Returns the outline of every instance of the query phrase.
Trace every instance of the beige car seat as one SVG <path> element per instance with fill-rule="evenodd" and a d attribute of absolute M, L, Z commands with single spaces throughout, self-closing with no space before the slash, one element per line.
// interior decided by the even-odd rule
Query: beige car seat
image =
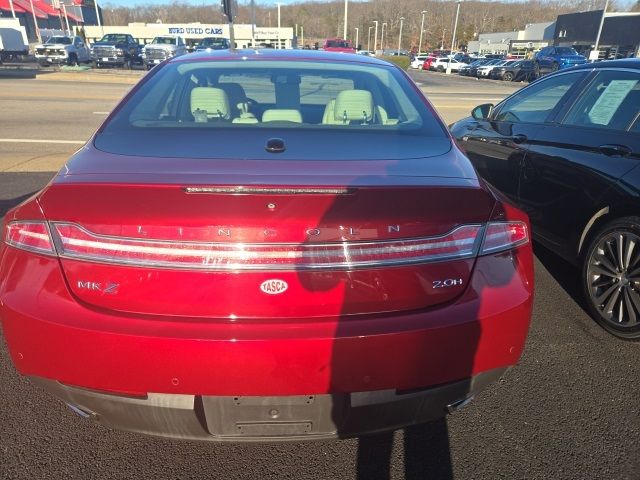
<path fill-rule="evenodd" d="M 296 123 L 302 123 L 303 120 L 300 111 L 293 109 L 269 109 L 264 111 L 262 118 L 263 123 L 267 122 L 278 121 L 284 121 Z"/>
<path fill-rule="evenodd" d="M 218 88 L 208 87 L 197 87 L 192 90 L 190 99 L 191 111 L 194 117 L 195 121 L 200 123 L 208 121 L 212 119 L 229 120 L 231 117 L 228 97 L 224 90 Z"/>

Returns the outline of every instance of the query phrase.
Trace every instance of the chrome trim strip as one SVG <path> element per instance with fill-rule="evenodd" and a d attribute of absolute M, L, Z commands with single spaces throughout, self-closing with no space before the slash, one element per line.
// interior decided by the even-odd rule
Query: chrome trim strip
<path fill-rule="evenodd" d="M 586 225 L 582 233 L 579 244 L 578 249 L 578 255 L 581 253 L 582 247 L 588 233 L 591 228 L 597 219 L 609 213 L 609 206 L 603 208 L 594 214 Z"/>
<path fill-rule="evenodd" d="M 406 238 L 378 241 L 366 241 L 322 243 L 248 243 L 243 245 L 249 248 L 261 249 L 290 247 L 295 248 L 303 247 L 312 248 L 340 247 L 344 249 L 369 247 L 376 248 L 377 252 L 395 243 L 408 242 L 418 243 L 427 241 L 431 242 L 446 237 L 463 228 L 475 227 L 479 229 L 470 251 L 456 254 L 427 254 L 417 257 L 369 261 L 347 261 L 301 265 L 289 264 L 260 264 L 256 265 L 248 264 L 191 264 L 183 265 L 179 263 L 148 260 L 131 260 L 114 257 L 86 255 L 71 253 L 65 253 L 61 240 L 55 226 L 70 226 L 80 229 L 92 237 L 105 240 L 110 239 L 135 243 L 176 244 L 176 241 L 166 240 L 142 239 L 126 237 L 118 237 L 95 234 L 77 224 L 65 222 L 52 222 L 53 227 L 51 231 L 55 244 L 62 246 L 58 250 L 58 257 L 76 260 L 84 260 L 102 264 L 126 265 L 136 267 L 146 267 L 201 271 L 290 271 L 313 270 L 347 270 L 370 267 L 399 266 L 404 265 L 421 264 L 451 260 L 460 260 L 477 256 L 485 230 L 485 226 L 481 224 L 469 224 L 461 225 L 444 234 L 431 237 Z M 238 244 L 234 242 L 192 242 L 180 241 L 181 244 L 205 247 L 222 247 L 229 248 Z"/>

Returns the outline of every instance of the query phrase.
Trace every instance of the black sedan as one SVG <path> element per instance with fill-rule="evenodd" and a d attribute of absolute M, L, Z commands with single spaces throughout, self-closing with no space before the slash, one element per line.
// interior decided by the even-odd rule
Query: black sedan
<path fill-rule="evenodd" d="M 494 78 L 506 81 L 533 81 L 536 77 L 534 69 L 534 62 L 531 60 L 521 60 L 514 63 L 493 69 L 492 73 Z"/>
<path fill-rule="evenodd" d="M 471 116 L 452 125 L 452 132 L 484 178 L 529 213 L 535 239 L 580 268 L 583 289 L 591 315 L 605 329 L 622 338 L 640 338 L 640 58 L 588 64 L 548 75 L 520 90 L 497 105 L 486 104 L 475 108 Z"/>

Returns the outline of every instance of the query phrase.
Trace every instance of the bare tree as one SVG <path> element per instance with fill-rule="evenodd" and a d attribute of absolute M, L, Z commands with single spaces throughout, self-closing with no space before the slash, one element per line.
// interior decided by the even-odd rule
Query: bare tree
<path fill-rule="evenodd" d="M 364 2 L 351 2 L 348 30 L 350 36 L 354 34 L 355 27 L 359 27 L 361 43 L 367 43 L 363 34 L 375 20 L 386 23 L 385 34 L 390 44 L 396 44 L 399 32 L 400 17 L 404 17 L 403 46 L 416 46 L 420 37 L 421 11 L 426 10 L 424 45 L 431 47 L 439 46 L 445 30 L 445 45 L 450 45 L 452 25 L 455 11 L 455 0 L 371 0 Z M 470 0 L 464 2 L 460 11 L 457 43 L 463 44 L 476 38 L 480 33 L 521 30 L 528 24 L 555 20 L 559 14 L 582 11 L 600 7 L 601 0 L 532 0 L 520 3 L 495 0 L 486 1 Z M 209 0 L 200 5 L 194 5 L 179 1 L 167 5 L 141 4 L 124 7 L 106 4 L 102 7 L 106 25 L 125 25 L 132 22 L 144 22 L 183 23 L 196 22 L 218 24 L 224 22 L 219 2 Z M 342 34 L 343 0 L 324 1 L 310 0 L 284 5 L 281 9 L 281 25 L 292 27 L 296 24 L 304 26 L 305 43 L 321 42 L 325 38 Z M 277 17 L 275 2 L 258 2 L 256 6 L 256 19 L 259 26 L 265 26 L 274 25 Z M 237 23 L 249 23 L 251 18 L 249 0 L 240 0 L 238 7 Z M 640 12 L 640 0 L 638 0 L 633 9 Z"/>

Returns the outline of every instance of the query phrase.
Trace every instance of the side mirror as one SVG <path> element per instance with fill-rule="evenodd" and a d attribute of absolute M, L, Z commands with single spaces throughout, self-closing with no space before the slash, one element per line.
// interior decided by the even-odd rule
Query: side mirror
<path fill-rule="evenodd" d="M 489 118 L 493 110 L 494 106 L 493 104 L 482 104 L 473 109 L 471 112 L 472 117 L 477 120 L 483 120 Z"/>

